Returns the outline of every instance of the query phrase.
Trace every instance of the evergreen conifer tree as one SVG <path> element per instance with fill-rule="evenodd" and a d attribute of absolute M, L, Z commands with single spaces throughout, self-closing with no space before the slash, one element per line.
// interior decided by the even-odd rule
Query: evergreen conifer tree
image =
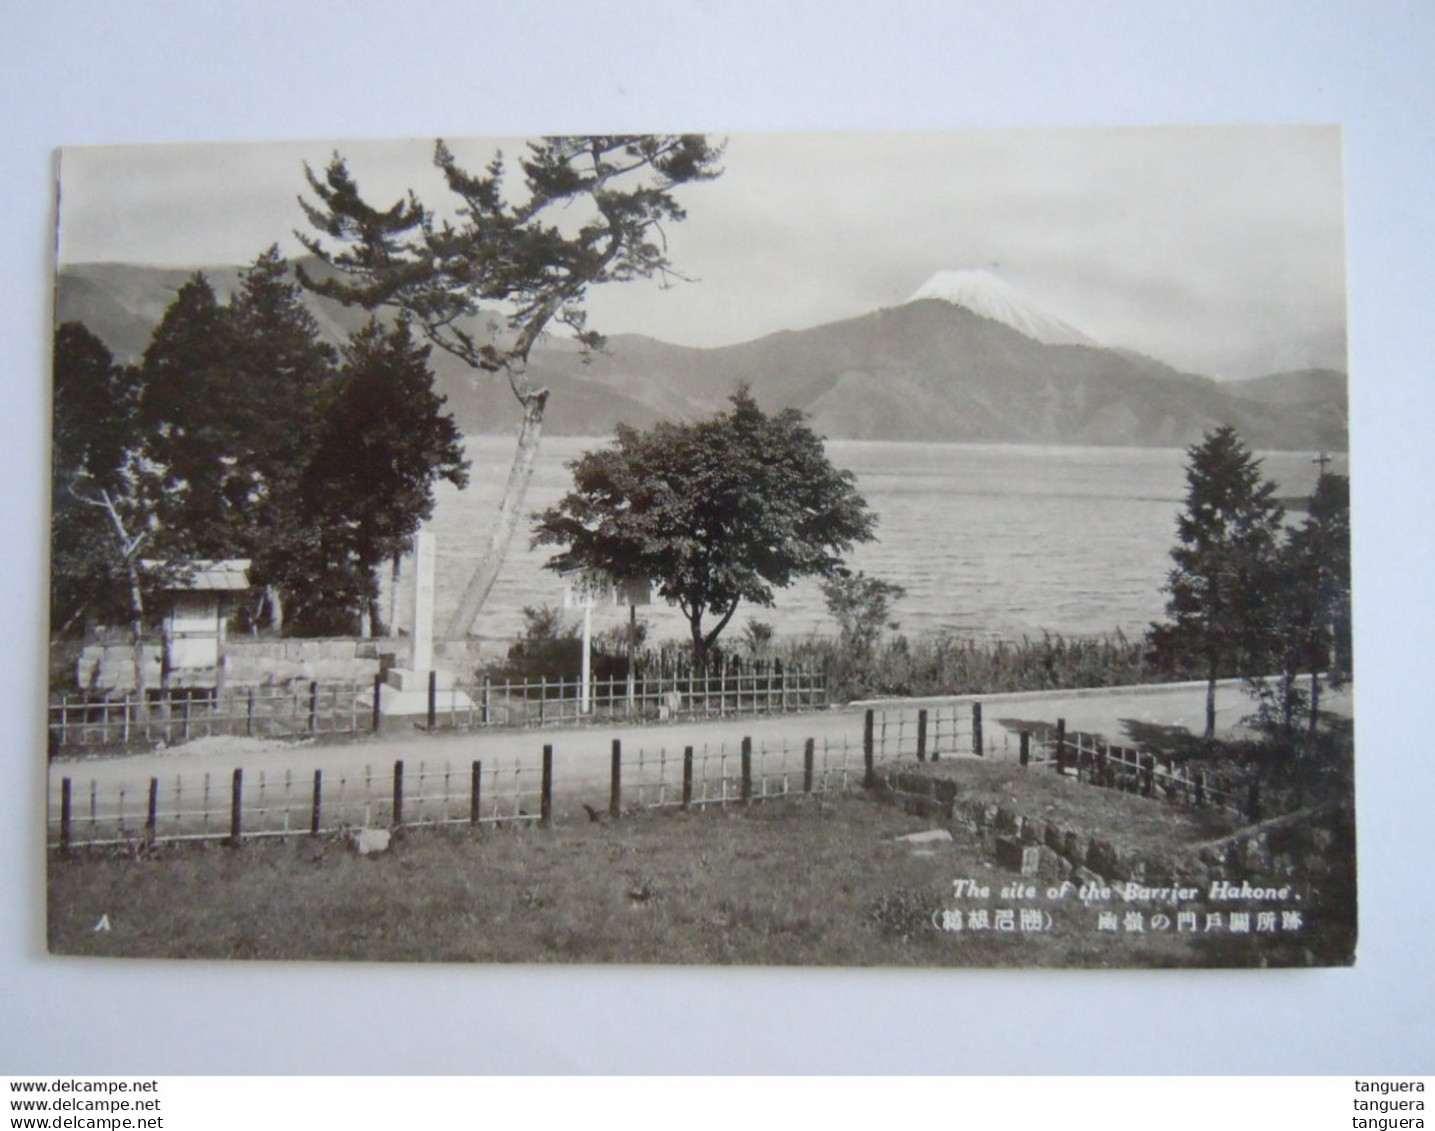
<path fill-rule="evenodd" d="M 1174 565 L 1166 584 L 1168 624 L 1153 626 L 1152 639 L 1158 652 L 1171 653 L 1195 664 L 1207 682 L 1204 737 L 1214 737 L 1216 681 L 1223 675 L 1256 676 L 1273 660 L 1279 596 L 1277 549 L 1282 528 L 1283 509 L 1274 497 L 1274 485 L 1262 478 L 1259 460 L 1246 448 L 1233 428 L 1221 426 L 1188 450 L 1186 506 L 1177 519 L 1178 542 L 1171 552 Z"/>

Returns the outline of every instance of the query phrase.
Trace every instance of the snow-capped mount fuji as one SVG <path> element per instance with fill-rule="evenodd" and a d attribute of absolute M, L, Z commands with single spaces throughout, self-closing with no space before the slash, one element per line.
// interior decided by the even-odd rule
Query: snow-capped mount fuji
<path fill-rule="evenodd" d="M 1053 314 L 997 276 L 985 270 L 943 270 L 935 273 L 913 293 L 908 302 L 934 299 L 960 306 L 978 315 L 1003 324 L 1042 344 L 1097 346 L 1096 342 L 1070 324 Z"/>
<path fill-rule="evenodd" d="M 1040 444 L 1080 444 L 1188 447 L 1217 425 L 1230 424 L 1256 449 L 1346 450 L 1345 373 L 1332 371 L 1287 373 L 1227 384 L 1177 370 L 1131 351 L 1103 348 L 987 271 L 942 271 L 931 277 L 910 301 L 833 322 L 706 350 L 679 346 L 636 335 L 616 335 L 586 363 L 574 349 L 535 348 L 528 376 L 552 391 L 544 431 L 579 436 L 606 436 L 619 421 L 642 429 L 661 419 L 696 418 L 727 407 L 727 396 L 746 382 L 765 410 L 794 407 L 808 414 L 817 430 L 831 439 Z M 92 263 L 61 268 L 54 288 L 56 321 L 81 320 L 124 360 L 137 360 L 189 270 Z M 517 428 L 519 409 L 505 382 L 480 379 L 449 354 L 434 350 L 429 361 L 461 429 L 468 433 L 510 433 Z M 309 293 L 304 297 L 326 338 L 337 345 L 362 324 L 363 314 Z M 232 293 L 239 271 L 222 267 L 205 271 L 222 293 Z"/>

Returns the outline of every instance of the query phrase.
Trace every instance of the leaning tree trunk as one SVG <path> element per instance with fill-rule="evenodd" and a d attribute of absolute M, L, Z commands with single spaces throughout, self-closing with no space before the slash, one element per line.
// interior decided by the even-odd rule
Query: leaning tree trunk
<path fill-rule="evenodd" d="M 452 638 L 467 636 L 486 600 L 500 571 L 520 520 L 523 503 L 537 458 L 548 389 L 531 391 L 522 397 L 523 415 L 517 447 L 488 547 L 466 587 L 459 604 L 448 625 L 447 635 Z"/>

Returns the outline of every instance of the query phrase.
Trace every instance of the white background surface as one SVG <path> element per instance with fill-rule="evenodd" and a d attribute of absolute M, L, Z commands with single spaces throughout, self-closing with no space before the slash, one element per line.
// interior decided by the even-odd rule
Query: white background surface
<path fill-rule="evenodd" d="M 1429 1072 L 1435 1047 L 1432 894 L 1435 753 L 1428 735 L 1431 543 L 1432 169 L 1435 9 L 1423 0 L 1304 3 L 694 3 L 259 2 L 7 3 L 0 28 L 4 227 L 0 227 L 0 408 L 7 425 L 0 450 L 5 689 L 10 707 L 0 720 L 0 1073 L 453 1073 L 592 1072 L 1281 1073 Z M 81 961 L 44 954 L 42 826 L 45 516 L 52 148 L 63 144 L 686 129 L 718 131 L 1339 121 L 1346 129 L 1358 660 L 1361 943 L 1355 970 L 1167 973 L 487 968 Z"/>

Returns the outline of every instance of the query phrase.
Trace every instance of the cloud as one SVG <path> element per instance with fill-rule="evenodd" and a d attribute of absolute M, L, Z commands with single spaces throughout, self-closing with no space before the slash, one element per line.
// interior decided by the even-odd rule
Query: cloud
<path fill-rule="evenodd" d="M 633 331 L 692 345 L 717 345 L 856 315 L 902 301 L 937 269 L 991 269 L 1100 341 L 1136 348 L 1184 368 L 1238 375 L 1272 364 L 1339 363 L 1344 341 L 1344 244 L 1339 132 L 1333 127 L 1212 127 L 1154 129 L 750 135 L 730 137 L 723 178 L 680 190 L 690 218 L 667 232 L 673 263 L 697 282 L 667 290 L 641 283 L 596 291 L 590 301 L 594 325 L 606 332 Z M 63 161 L 62 262 L 102 259 L 192 265 L 246 262 L 273 241 L 293 254 L 292 228 L 303 226 L 301 162 L 322 166 L 337 147 L 370 197 L 387 204 L 413 186 L 428 205 L 439 206 L 447 195 L 431 165 L 430 140 L 66 150 Z M 477 168 L 487 161 L 495 142 L 451 142 L 461 159 Z"/>

